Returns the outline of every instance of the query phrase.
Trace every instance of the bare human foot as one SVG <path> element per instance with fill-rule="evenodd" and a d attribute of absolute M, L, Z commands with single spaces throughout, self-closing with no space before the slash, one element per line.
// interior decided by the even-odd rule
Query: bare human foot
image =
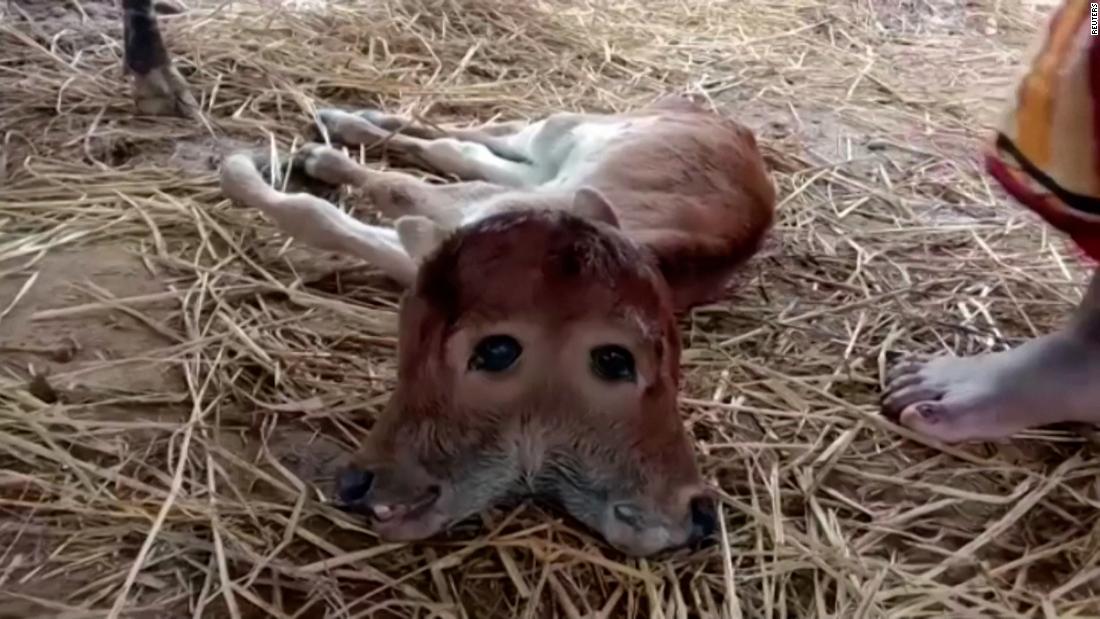
<path fill-rule="evenodd" d="M 156 17 L 157 12 L 172 13 L 181 10 L 164 1 L 156 2 L 149 0 L 123 0 L 124 18 L 124 63 L 126 70 L 134 76 L 134 99 L 137 109 L 142 113 L 152 115 L 171 115 L 193 118 L 197 116 L 198 105 L 183 78 L 173 64 L 159 30 Z"/>
<path fill-rule="evenodd" d="M 1028 428 L 1066 421 L 1100 422 L 1100 270 L 1094 275 L 1075 319 L 1062 331 L 1025 343 L 1014 350 L 966 358 L 944 356 L 923 363 L 909 362 L 900 364 L 889 372 L 883 400 L 884 414 L 917 431 L 948 443 L 1001 439 Z"/>

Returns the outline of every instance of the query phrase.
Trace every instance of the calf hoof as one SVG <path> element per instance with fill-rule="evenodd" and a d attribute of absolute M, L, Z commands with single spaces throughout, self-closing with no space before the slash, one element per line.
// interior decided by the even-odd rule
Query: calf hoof
<path fill-rule="evenodd" d="M 357 184 L 362 180 L 358 164 L 341 150 L 316 143 L 306 143 L 294 155 L 292 161 L 292 169 L 303 173 L 310 178 L 330 185 Z"/>
<path fill-rule="evenodd" d="M 322 108 L 317 111 L 316 123 L 323 137 L 327 136 L 329 142 L 340 144 L 372 147 L 391 137 L 392 133 L 376 125 L 360 115 L 335 108 Z"/>
<path fill-rule="evenodd" d="M 312 152 L 311 143 L 302 149 L 290 156 L 267 149 L 258 149 L 233 153 L 222 161 L 228 161 L 230 157 L 244 158 L 250 161 L 256 172 L 269 185 L 282 191 L 293 192 L 303 191 L 327 199 L 336 198 L 339 190 L 338 183 L 329 182 L 309 172 L 309 168 L 317 168 L 316 164 L 306 166 Z"/>

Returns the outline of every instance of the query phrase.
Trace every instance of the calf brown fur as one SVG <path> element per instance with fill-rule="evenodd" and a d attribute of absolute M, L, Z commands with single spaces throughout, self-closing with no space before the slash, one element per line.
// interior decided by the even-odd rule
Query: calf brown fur
<path fill-rule="evenodd" d="M 423 539 L 511 494 L 532 494 L 552 499 L 626 553 L 646 555 L 699 540 L 714 528 L 713 504 L 692 456 L 691 443 L 678 414 L 680 338 L 674 315 L 720 293 L 734 269 L 755 252 L 772 222 L 775 194 L 750 130 L 682 98 L 665 98 L 643 109 L 623 115 L 558 114 L 535 123 L 508 123 L 475 129 L 433 129 L 379 112 L 322 111 L 320 118 L 331 137 L 346 144 L 385 148 L 461 180 L 438 186 L 401 173 L 368 169 L 334 148 L 313 145 L 303 150 L 296 163 L 318 180 L 362 186 L 376 207 L 396 220 L 393 228 L 365 225 L 313 195 L 280 193 L 266 184 L 250 157 L 235 154 L 222 165 L 223 189 L 232 199 L 260 209 L 300 241 L 364 258 L 410 288 L 401 304 L 398 385 L 385 411 L 338 485 L 344 505 L 368 515 L 384 539 Z"/>

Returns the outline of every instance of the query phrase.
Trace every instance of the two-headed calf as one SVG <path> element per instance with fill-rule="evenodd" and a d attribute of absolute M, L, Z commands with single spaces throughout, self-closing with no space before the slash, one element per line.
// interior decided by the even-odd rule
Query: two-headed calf
<path fill-rule="evenodd" d="M 385 147 L 463 181 L 436 186 L 403 173 L 375 171 L 356 163 L 338 150 L 314 145 L 303 150 L 297 163 L 309 175 L 330 183 L 363 186 L 376 207 L 396 221 L 393 228 L 365 225 L 312 194 L 284 194 L 268 186 L 248 155 L 231 155 L 222 168 L 222 188 L 231 199 L 263 211 L 288 233 L 307 244 L 360 257 L 409 287 L 400 310 L 398 385 L 384 414 L 339 484 L 343 501 L 371 517 L 383 538 L 408 540 L 426 537 L 512 493 L 531 493 L 552 499 L 626 553 L 645 555 L 691 542 L 714 530 L 713 505 L 677 410 L 680 340 L 675 314 L 720 293 L 735 268 L 754 253 L 773 220 L 775 193 L 750 130 L 682 98 L 670 97 L 632 113 L 615 115 L 556 114 L 533 124 L 514 122 L 467 130 L 436 130 L 376 111 L 356 113 L 326 110 L 320 116 L 333 140 L 347 144 Z"/>

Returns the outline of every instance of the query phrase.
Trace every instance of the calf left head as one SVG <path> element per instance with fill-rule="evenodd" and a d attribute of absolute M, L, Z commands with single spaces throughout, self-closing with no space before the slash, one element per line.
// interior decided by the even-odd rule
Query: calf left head
<path fill-rule="evenodd" d="M 512 493 L 530 493 L 559 502 L 570 514 L 601 533 L 611 544 L 630 554 L 643 555 L 686 544 L 711 533 L 715 524 L 711 498 L 699 474 L 677 408 L 680 344 L 668 288 L 647 254 L 612 227 L 559 211 L 518 211 L 495 215 L 451 234 L 429 253 L 401 307 L 398 384 L 385 412 L 339 484 L 343 502 L 373 518 L 378 534 L 393 540 L 422 539 Z"/>

